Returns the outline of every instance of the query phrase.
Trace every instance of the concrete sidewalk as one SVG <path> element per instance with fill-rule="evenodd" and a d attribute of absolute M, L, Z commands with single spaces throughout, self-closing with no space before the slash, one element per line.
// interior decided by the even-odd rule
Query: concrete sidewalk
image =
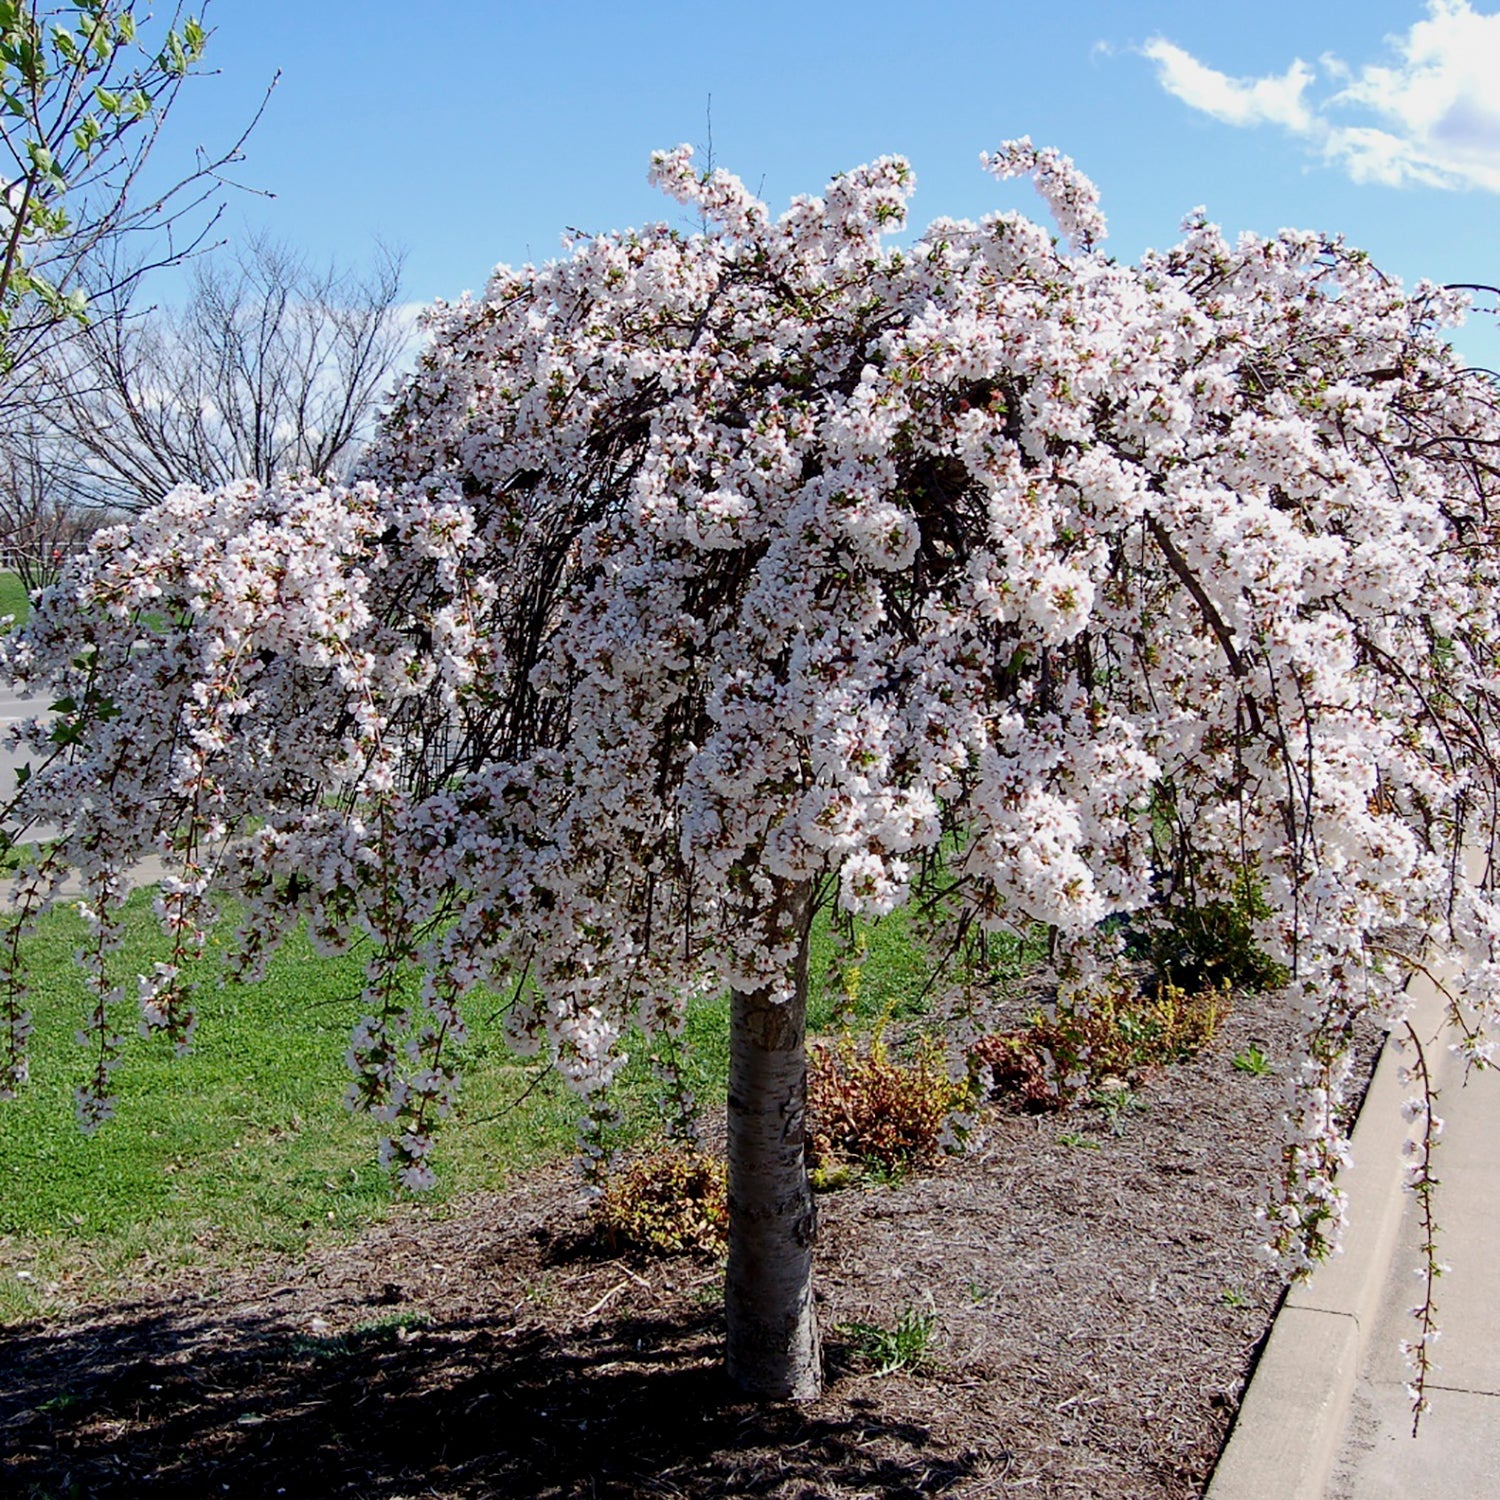
<path fill-rule="evenodd" d="M 1409 1130 L 1398 1114 L 1400 1101 L 1412 1091 L 1395 1078 L 1400 1058 L 1388 1047 L 1377 1068 L 1353 1137 L 1353 1164 L 1340 1178 L 1350 1200 L 1344 1252 L 1287 1294 L 1207 1492 L 1207 1500 L 1487 1500 L 1500 1496 L 1500 1283 L 1493 1260 L 1500 1233 L 1500 1075 L 1464 1074 L 1442 1031 L 1443 1007 L 1430 982 L 1420 976 L 1413 984 L 1413 1021 L 1438 1078 L 1444 1133 L 1436 1156 L 1439 1259 L 1453 1268 L 1436 1285 L 1441 1337 L 1432 1349 L 1437 1368 L 1428 1381 L 1431 1406 L 1413 1439 L 1407 1368 L 1399 1343 L 1416 1335 L 1410 1310 L 1422 1296 L 1416 1202 L 1402 1185 L 1402 1143 Z"/>
<path fill-rule="evenodd" d="M 1439 1258 L 1452 1269 L 1437 1282 L 1436 1299 L 1441 1337 L 1432 1350 L 1437 1368 L 1428 1381 L 1429 1406 L 1413 1439 L 1410 1401 L 1405 1388 L 1410 1376 L 1398 1345 L 1414 1331 L 1409 1309 L 1421 1296 L 1421 1284 L 1413 1274 L 1421 1255 L 1416 1205 L 1409 1193 L 1396 1253 L 1385 1280 L 1383 1299 L 1355 1387 L 1326 1500 L 1480 1500 L 1500 1496 L 1500 1282 L 1495 1263 L 1500 1234 L 1500 1079 L 1493 1072 L 1464 1079 L 1462 1065 L 1450 1058 L 1438 1105 L 1446 1127 L 1436 1162 L 1441 1185 L 1436 1198 Z"/>

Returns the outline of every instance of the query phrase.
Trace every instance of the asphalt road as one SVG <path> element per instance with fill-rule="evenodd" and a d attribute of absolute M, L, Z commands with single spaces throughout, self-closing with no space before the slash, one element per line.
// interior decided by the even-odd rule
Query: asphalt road
<path fill-rule="evenodd" d="M 4 733 L 10 726 L 25 720 L 46 709 L 46 699 L 23 697 L 17 694 L 9 684 L 0 684 L 0 808 L 14 795 L 16 771 L 23 764 L 36 758 L 32 752 L 14 748 L 6 740 Z M 163 878 L 164 866 L 158 858 L 151 855 L 127 873 L 127 881 L 133 885 L 150 884 Z M 51 836 L 51 829 L 39 826 L 25 830 L 25 841 L 43 840 Z M 79 888 L 74 877 L 70 877 L 69 883 L 62 888 L 63 894 L 74 894 Z"/>

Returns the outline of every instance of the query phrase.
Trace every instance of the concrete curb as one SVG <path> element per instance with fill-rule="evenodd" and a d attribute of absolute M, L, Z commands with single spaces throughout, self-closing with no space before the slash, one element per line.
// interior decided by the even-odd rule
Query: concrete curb
<path fill-rule="evenodd" d="M 1374 1328 L 1398 1239 L 1404 1206 L 1404 1141 L 1419 1128 L 1401 1120 L 1400 1105 L 1412 1090 L 1396 1080 L 1402 1061 L 1388 1042 L 1377 1064 L 1351 1139 L 1352 1162 L 1338 1177 L 1348 1203 L 1342 1254 L 1319 1266 L 1308 1280 L 1289 1289 L 1247 1389 L 1238 1415 L 1205 1494 L 1205 1500 L 1322 1500 L 1343 1440 L 1356 1381 Z M 1418 973 L 1410 983 L 1412 1023 L 1441 1082 L 1447 1053 L 1439 1043 L 1447 1007 L 1429 977 Z"/>

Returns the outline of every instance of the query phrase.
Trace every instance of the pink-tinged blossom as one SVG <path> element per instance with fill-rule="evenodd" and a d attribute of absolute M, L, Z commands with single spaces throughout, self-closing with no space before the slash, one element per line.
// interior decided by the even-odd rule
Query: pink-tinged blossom
<path fill-rule="evenodd" d="M 1074 249 L 1090 250 L 1107 236 L 1107 223 L 1098 206 L 1099 196 L 1096 185 L 1078 169 L 1072 159 L 1053 148 L 1036 149 L 1028 136 L 1004 142 L 995 154 L 981 153 L 981 165 L 999 179 L 1030 175 L 1052 213 L 1057 224 Z"/>

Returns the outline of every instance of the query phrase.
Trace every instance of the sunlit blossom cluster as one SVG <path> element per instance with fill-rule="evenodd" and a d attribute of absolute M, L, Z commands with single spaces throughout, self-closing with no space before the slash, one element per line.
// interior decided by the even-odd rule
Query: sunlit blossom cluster
<path fill-rule="evenodd" d="M 849 912 L 880 916 L 921 893 L 943 935 L 1053 928 L 1066 990 L 1110 959 L 1109 918 L 1150 923 L 1166 905 L 1255 886 L 1265 900 L 1257 941 L 1288 969 L 1305 1011 L 1305 1057 L 1290 1083 L 1282 1194 L 1268 1237 L 1299 1268 L 1336 1236 L 1347 1028 L 1360 1012 L 1397 1020 L 1403 981 L 1425 943 L 1464 961 L 1472 1057 L 1487 1060 L 1500 983 L 1500 912 L 1458 856 L 1496 811 L 1496 399 L 1440 339 L 1462 305 L 1433 287 L 1407 293 L 1339 242 L 1297 232 L 1231 243 L 1199 213 L 1176 247 L 1129 267 L 1104 257 L 1096 191 L 1067 159 L 1020 140 L 984 162 L 996 175 L 1034 177 L 1075 251 L 1017 213 L 938 223 L 906 249 L 891 246 L 915 179 L 896 157 L 854 170 L 776 219 L 728 173 L 699 174 L 686 147 L 657 157 L 653 178 L 707 226 L 696 234 L 665 224 L 577 241 L 558 263 L 496 270 L 483 295 L 434 310 L 428 347 L 355 483 L 188 490 L 105 534 L 3 648 L 4 670 L 63 705 L 25 733 L 36 763 L 16 812 L 64 832 L 58 852 L 14 886 L 3 1039 L 11 1088 L 24 1076 L 20 932 L 76 868 L 89 895 L 96 1074 L 79 1107 L 97 1120 L 119 1045 L 112 937 L 126 870 L 153 851 L 175 871 L 156 900 L 173 952 L 139 984 L 145 1023 L 190 1037 L 189 973 L 215 883 L 241 899 L 246 973 L 301 919 L 324 948 L 364 945 L 367 1010 L 350 1046 L 351 1101 L 390 1126 L 386 1156 L 409 1186 L 429 1183 L 432 1125 L 453 1106 L 464 997 L 483 984 L 502 993 L 505 1035 L 596 1098 L 615 1072 L 629 1025 L 674 1034 L 690 992 L 792 985 L 800 935 L 766 919 L 785 887 L 810 882 Z"/>

